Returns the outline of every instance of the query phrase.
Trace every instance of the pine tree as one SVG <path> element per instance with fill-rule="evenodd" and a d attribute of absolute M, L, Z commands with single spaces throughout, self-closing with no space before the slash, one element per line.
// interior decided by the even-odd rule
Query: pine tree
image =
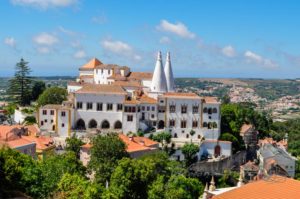
<path fill-rule="evenodd" d="M 32 77 L 29 76 L 31 72 L 27 62 L 22 58 L 21 58 L 20 62 L 17 63 L 15 69 L 16 69 L 15 73 L 14 78 L 10 80 L 10 83 L 8 91 L 9 93 L 16 102 L 22 106 L 27 105 L 30 103 L 31 97 L 31 89 Z"/>

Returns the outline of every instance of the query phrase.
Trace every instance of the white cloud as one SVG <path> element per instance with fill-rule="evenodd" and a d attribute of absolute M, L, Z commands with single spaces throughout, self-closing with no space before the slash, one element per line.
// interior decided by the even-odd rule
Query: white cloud
<path fill-rule="evenodd" d="M 86 52 L 83 50 L 79 50 L 76 52 L 74 52 L 76 53 L 72 56 L 77 59 L 81 59 L 86 58 Z"/>
<path fill-rule="evenodd" d="M 128 44 L 121 41 L 116 41 L 104 40 L 102 43 L 102 47 L 107 50 L 112 52 L 121 54 L 130 52 L 132 51 L 132 47 L 128 45 Z"/>
<path fill-rule="evenodd" d="M 163 44 L 167 44 L 171 42 L 170 38 L 165 36 L 163 37 L 161 37 L 159 41 L 159 43 Z"/>
<path fill-rule="evenodd" d="M 257 54 L 253 52 L 248 50 L 249 51 L 246 51 L 244 55 L 248 62 L 254 62 L 254 63 L 262 65 L 269 68 L 274 68 L 278 67 L 278 64 L 275 62 L 269 59 L 265 58 L 260 55 Z"/>
<path fill-rule="evenodd" d="M 130 45 L 124 42 L 120 41 L 105 40 L 101 42 L 101 45 L 105 50 L 118 55 L 124 56 L 131 59 L 135 61 L 139 61 L 143 58 L 141 56 L 136 53 Z"/>
<path fill-rule="evenodd" d="M 13 48 L 16 48 L 16 40 L 12 37 L 8 37 L 4 39 L 4 44 L 5 44 Z"/>
<path fill-rule="evenodd" d="M 221 50 L 223 54 L 224 55 L 228 57 L 235 57 L 236 56 L 236 52 L 234 48 L 230 45 L 229 45 L 227 46 L 226 46 Z"/>
<path fill-rule="evenodd" d="M 41 45 L 47 46 L 51 46 L 57 43 L 58 43 L 59 39 L 55 36 L 51 34 L 47 33 L 43 32 L 45 33 L 42 33 L 34 37 L 33 40 L 36 44 Z"/>
<path fill-rule="evenodd" d="M 79 1 L 77 0 L 10 0 L 13 5 L 27 6 L 38 7 L 36 8 L 46 9 L 52 7 L 66 7 L 71 6 L 77 3 Z"/>
<path fill-rule="evenodd" d="M 161 31 L 168 32 L 175 34 L 178 36 L 185 38 L 191 39 L 195 38 L 196 35 L 188 30 L 188 29 L 183 23 L 179 22 L 175 24 L 173 24 L 169 22 L 166 20 L 162 20 L 159 26 L 157 26 L 157 29 Z"/>

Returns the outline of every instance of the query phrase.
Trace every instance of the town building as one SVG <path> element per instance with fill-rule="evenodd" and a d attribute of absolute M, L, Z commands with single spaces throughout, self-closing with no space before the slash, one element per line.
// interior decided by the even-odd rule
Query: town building
<path fill-rule="evenodd" d="M 159 143 L 150 139 L 145 137 L 133 136 L 127 136 L 123 134 L 119 134 L 119 138 L 126 144 L 126 150 L 131 158 L 137 158 L 143 156 L 143 155 L 152 153 L 159 150 Z M 83 163 L 84 166 L 88 166 L 87 165 L 90 160 L 90 156 L 91 152 L 92 144 L 88 143 L 82 146 L 80 152 L 80 159 Z"/>
<path fill-rule="evenodd" d="M 125 133 L 135 133 L 139 131 L 149 132 L 150 131 L 167 131 L 171 133 L 173 143 L 186 142 L 192 140 L 200 141 L 204 138 L 213 141 L 218 140 L 220 133 L 220 103 L 215 97 L 201 97 L 194 93 L 190 93 L 176 92 L 171 62 L 170 53 L 167 56 L 165 67 L 163 67 L 162 56 L 159 51 L 157 58 L 154 71 L 153 73 L 137 72 L 132 72 L 129 67 L 112 64 L 104 64 L 96 58 L 93 59 L 79 68 L 79 76 L 76 81 L 68 83 L 68 90 L 69 96 L 68 100 L 59 105 L 46 105 L 40 108 L 38 112 L 38 122 L 42 131 L 52 132 L 61 137 L 67 137 L 74 133 L 84 135 L 87 133 L 96 131 L 102 133 L 110 132 Z M 191 130 L 196 133 L 190 134 Z M 216 145 L 211 142 L 211 145 Z"/>
<path fill-rule="evenodd" d="M 42 136 L 38 136 L 39 134 L 39 129 L 34 125 L 22 126 L 24 125 L 0 125 L 0 147 L 8 147 L 12 149 L 15 149 L 20 152 L 32 156 L 33 158 L 37 158 L 41 160 L 45 158 L 50 154 L 54 154 L 55 146 L 53 142 L 52 138 Z"/>
<path fill-rule="evenodd" d="M 295 168 L 296 164 L 295 164 L 297 159 L 291 155 L 285 150 L 281 148 L 275 146 L 271 144 L 263 144 L 257 152 L 257 157 L 260 163 L 259 162 L 260 169 L 262 169 L 267 173 L 269 174 L 274 173 L 282 174 L 287 173 L 285 174 L 289 177 L 294 177 L 295 175 Z"/>

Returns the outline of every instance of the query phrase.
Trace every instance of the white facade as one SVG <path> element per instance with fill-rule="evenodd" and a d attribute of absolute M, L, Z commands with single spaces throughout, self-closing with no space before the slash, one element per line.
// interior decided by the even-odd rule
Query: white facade
<path fill-rule="evenodd" d="M 41 107 L 39 111 L 39 123 L 42 130 L 54 131 L 61 136 L 68 136 L 73 131 L 86 131 L 96 129 L 100 131 L 113 131 L 127 133 L 131 132 L 135 133 L 140 130 L 146 131 L 155 129 L 158 131 L 169 131 L 172 135 L 174 142 L 178 142 L 194 140 L 197 142 L 203 138 L 217 140 L 220 134 L 220 104 L 215 98 L 209 97 L 201 97 L 193 93 L 186 93 L 168 92 L 165 71 L 168 73 L 168 80 L 173 82 L 173 76 L 169 54 L 167 59 L 166 70 L 163 69 L 161 54 L 159 52 L 153 76 L 151 73 L 131 72 L 128 67 L 115 65 L 103 64 L 97 59 L 92 60 L 80 68 L 80 76 L 78 82 L 72 82 L 68 84 L 68 92 L 74 96 L 69 102 L 71 104 L 67 107 L 61 105 Z M 91 74 L 94 79 L 93 83 L 79 81 L 85 78 L 90 78 Z M 62 111 L 66 109 L 66 114 L 62 117 Z M 53 115 L 49 114 L 52 109 L 54 111 Z M 172 83 L 170 89 L 172 91 Z M 191 132 L 195 132 L 193 136 Z"/>

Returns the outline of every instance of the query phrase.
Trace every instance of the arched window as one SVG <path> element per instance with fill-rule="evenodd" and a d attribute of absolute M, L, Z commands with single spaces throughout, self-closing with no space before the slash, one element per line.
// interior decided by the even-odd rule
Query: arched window
<path fill-rule="evenodd" d="M 79 119 L 78 121 L 77 119 L 76 125 L 76 129 L 81 130 L 85 130 L 86 129 L 84 120 L 83 119 Z"/>
<path fill-rule="evenodd" d="M 216 122 L 213 122 L 212 125 L 213 128 L 217 128 L 218 126 Z"/>
<path fill-rule="evenodd" d="M 114 129 L 122 129 L 122 123 L 120 121 L 116 121 L 114 125 Z"/>
<path fill-rule="evenodd" d="M 174 135 L 174 138 L 177 138 L 178 137 L 176 132 Z"/>
<path fill-rule="evenodd" d="M 208 108 L 208 114 L 212 114 L 212 108 Z"/>
<path fill-rule="evenodd" d="M 163 129 L 165 127 L 163 119 L 162 121 L 161 119 L 158 123 L 158 129 Z"/>
<path fill-rule="evenodd" d="M 189 138 L 189 134 L 186 134 L 186 138 Z"/>
<path fill-rule="evenodd" d="M 198 139 L 201 139 L 201 135 L 198 135 Z"/>
<path fill-rule="evenodd" d="M 205 128 L 209 127 L 208 126 L 207 122 L 203 122 L 203 127 Z"/>
<path fill-rule="evenodd" d="M 214 123 L 210 122 L 208 124 L 208 129 L 212 129 L 213 128 L 213 124 Z"/>
<path fill-rule="evenodd" d="M 101 128 L 104 129 L 109 129 L 110 127 L 110 123 L 106 120 L 104 120 L 101 125 Z"/>
<path fill-rule="evenodd" d="M 207 113 L 208 109 L 205 107 L 203 110 L 204 113 Z"/>
<path fill-rule="evenodd" d="M 217 113 L 217 108 L 213 108 L 213 113 Z"/>
<path fill-rule="evenodd" d="M 221 149 L 220 145 L 216 145 L 214 151 L 214 156 L 216 157 L 220 156 L 221 153 Z"/>
<path fill-rule="evenodd" d="M 93 119 L 89 121 L 88 128 L 97 128 L 97 122 Z"/>

